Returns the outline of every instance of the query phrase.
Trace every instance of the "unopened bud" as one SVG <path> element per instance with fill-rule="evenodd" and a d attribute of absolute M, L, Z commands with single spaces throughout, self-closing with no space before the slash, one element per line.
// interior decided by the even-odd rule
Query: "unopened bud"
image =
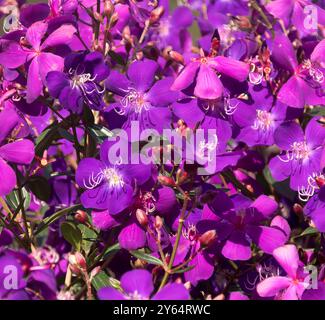
<path fill-rule="evenodd" d="M 116 24 L 118 21 L 118 13 L 116 12 L 114 13 L 113 13 L 110 19 L 110 27 L 113 28 Z"/>
<path fill-rule="evenodd" d="M 181 169 L 178 169 L 178 170 L 176 174 L 176 183 L 179 185 L 183 184 L 187 179 L 188 181 L 188 173 L 185 171 Z"/>
<path fill-rule="evenodd" d="M 77 210 L 76 214 L 74 216 L 75 220 L 78 221 L 78 222 L 83 224 L 87 222 L 88 220 L 88 216 L 86 212 L 82 210 Z"/>
<path fill-rule="evenodd" d="M 103 19 L 104 20 L 101 14 L 96 11 L 93 13 L 94 18 L 98 21 L 98 22 L 103 23 Z"/>
<path fill-rule="evenodd" d="M 163 224 L 163 220 L 160 216 L 156 216 L 155 219 L 154 225 L 157 230 L 160 230 L 162 228 Z"/>
<path fill-rule="evenodd" d="M 95 267 L 91 272 L 90 275 L 90 279 L 92 279 L 101 271 L 101 267 L 99 266 Z"/>
<path fill-rule="evenodd" d="M 176 184 L 173 178 L 165 176 L 161 176 L 163 175 L 159 176 L 158 175 L 158 179 L 159 183 L 165 186 L 172 187 L 176 186 Z"/>
<path fill-rule="evenodd" d="M 69 255 L 69 258 L 68 258 L 71 271 L 75 274 L 80 274 L 78 273 L 82 272 L 86 271 L 87 268 L 87 264 L 85 259 L 81 253 L 77 252 Z"/>
<path fill-rule="evenodd" d="M 169 57 L 174 61 L 183 65 L 184 65 L 185 61 L 184 63 L 184 57 L 179 53 L 176 51 L 172 50 L 168 52 Z"/>
<path fill-rule="evenodd" d="M 136 259 L 134 263 L 134 267 L 138 269 L 141 269 L 146 267 L 146 263 L 145 261 L 140 259 Z"/>
<path fill-rule="evenodd" d="M 217 238 L 217 234 L 215 230 L 208 230 L 210 231 L 206 231 L 203 235 L 200 236 L 199 240 L 202 247 L 207 247 L 212 244 L 213 241 Z"/>
<path fill-rule="evenodd" d="M 225 300 L 225 295 L 224 294 L 220 294 L 216 296 L 213 300 Z"/>
<path fill-rule="evenodd" d="M 111 0 L 105 0 L 104 5 L 104 15 L 109 17 L 110 16 L 112 15 L 115 10 L 115 8 Z"/>
<path fill-rule="evenodd" d="M 136 217 L 138 221 L 141 226 L 146 227 L 148 224 L 148 217 L 146 213 L 142 210 L 141 209 L 137 209 L 136 212 Z"/>
<path fill-rule="evenodd" d="M 161 17 L 164 13 L 164 8 L 165 7 L 162 6 L 158 7 L 151 11 L 150 17 L 149 20 L 150 25 L 151 25 L 159 21 Z"/>
<path fill-rule="evenodd" d="M 316 177 L 315 180 L 319 188 L 323 187 L 325 184 L 325 179 L 322 175 L 322 177 Z"/>
<path fill-rule="evenodd" d="M 237 19 L 237 23 L 239 27 L 239 28 L 244 29 L 248 29 L 252 28 L 252 26 L 248 17 L 244 16 L 238 16 Z"/>
<path fill-rule="evenodd" d="M 293 205 L 293 210 L 296 215 L 302 215 L 303 213 L 303 208 L 300 204 L 296 203 Z"/>
<path fill-rule="evenodd" d="M 19 41 L 20 45 L 22 46 L 26 46 L 30 45 L 26 38 L 25 37 L 21 37 Z"/>

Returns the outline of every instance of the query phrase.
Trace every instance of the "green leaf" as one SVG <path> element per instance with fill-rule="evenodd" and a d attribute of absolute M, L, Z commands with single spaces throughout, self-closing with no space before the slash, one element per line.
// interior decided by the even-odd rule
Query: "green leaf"
<path fill-rule="evenodd" d="M 315 228 L 313 227 L 309 227 L 307 228 L 300 234 L 294 237 L 295 238 L 303 237 L 306 236 L 310 235 L 319 234 L 319 231 Z"/>
<path fill-rule="evenodd" d="M 100 289 L 104 287 L 112 287 L 116 289 L 121 289 L 120 286 L 120 282 L 117 280 L 113 278 L 108 276 L 104 271 L 100 271 L 92 280 L 92 284 L 94 288 L 98 291 Z"/>
<path fill-rule="evenodd" d="M 64 238 L 66 240 L 78 251 L 80 251 L 81 247 L 82 238 L 82 234 L 80 230 L 74 223 L 70 222 L 63 222 L 61 225 L 61 231 Z"/>
<path fill-rule="evenodd" d="M 93 124 L 93 125 L 88 127 L 89 132 L 95 139 L 101 143 L 109 137 L 113 137 L 113 133 L 105 127 L 100 125 Z"/>
<path fill-rule="evenodd" d="M 70 213 L 71 212 L 76 211 L 83 208 L 81 204 L 77 204 L 68 208 L 63 209 L 59 211 L 58 211 L 49 217 L 48 217 L 42 221 L 39 225 L 37 231 L 36 229 L 35 235 L 36 235 L 41 232 L 48 227 L 48 226 L 56 221 L 62 217 Z"/>
<path fill-rule="evenodd" d="M 123 65 L 123 66 L 126 65 L 126 64 L 122 56 L 111 50 L 111 51 L 108 52 L 108 54 L 112 59 L 112 60 L 118 64 Z"/>
<path fill-rule="evenodd" d="M 51 195 L 51 187 L 48 181 L 45 177 L 41 176 L 34 176 L 30 177 L 27 183 L 28 188 L 32 191 L 35 196 L 39 199 L 46 202 L 48 201 Z"/>
<path fill-rule="evenodd" d="M 190 265 L 192 266 L 189 266 L 185 268 L 177 270 L 172 272 L 173 274 L 177 274 L 184 273 L 191 270 L 196 266 L 194 265 Z"/>
<path fill-rule="evenodd" d="M 44 151 L 45 150 L 50 146 L 53 140 L 58 139 L 59 139 L 60 135 L 59 136 L 58 130 L 56 125 L 52 125 L 52 126 L 46 129 L 37 137 L 36 141 L 35 150 L 35 154 L 39 156 L 42 156 Z"/>
<path fill-rule="evenodd" d="M 19 200 L 19 195 L 17 190 L 15 190 L 10 193 L 10 194 L 6 196 L 6 198 L 8 205 L 16 211 L 21 209 L 22 205 Z M 23 187 L 21 191 L 22 191 L 22 195 L 24 208 L 26 210 L 29 208 L 31 199 L 30 193 L 27 191 L 25 187 Z"/>
<path fill-rule="evenodd" d="M 143 260 L 149 263 L 157 265 L 163 266 L 163 262 L 159 259 L 151 255 L 138 250 L 134 250 L 136 251 L 130 251 L 131 254 L 135 257 L 141 260 Z"/>
<path fill-rule="evenodd" d="M 102 258 L 103 256 L 102 260 L 105 260 L 107 256 L 119 250 L 120 250 L 120 246 L 119 243 L 117 243 L 107 248 L 104 252 L 103 254 L 102 252 Z"/>
<path fill-rule="evenodd" d="M 75 142 L 74 137 L 70 132 L 64 129 L 59 127 L 58 130 L 59 133 L 61 137 L 73 143 Z"/>
<path fill-rule="evenodd" d="M 315 116 L 325 116 L 325 108 L 323 107 L 315 107 L 307 113 L 309 115 L 314 117 Z"/>
<path fill-rule="evenodd" d="M 97 235 L 95 231 L 83 224 L 79 224 L 78 227 L 81 232 L 82 236 L 82 240 L 81 247 L 88 256 L 91 247 L 96 240 L 97 239 Z"/>

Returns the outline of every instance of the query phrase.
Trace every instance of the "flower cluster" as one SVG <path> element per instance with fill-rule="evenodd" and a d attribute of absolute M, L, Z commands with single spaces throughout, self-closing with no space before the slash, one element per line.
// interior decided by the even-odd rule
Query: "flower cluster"
<path fill-rule="evenodd" d="M 325 299 L 325 108 L 325 12 L 323 1 L 297 0 L 182 0 L 50 0 L 38 3 L 0 1 L 0 14 L 4 22 L 0 45 L 0 299 L 17 300 L 190 300 L 260 300 L 264 299 L 293 300 Z"/>

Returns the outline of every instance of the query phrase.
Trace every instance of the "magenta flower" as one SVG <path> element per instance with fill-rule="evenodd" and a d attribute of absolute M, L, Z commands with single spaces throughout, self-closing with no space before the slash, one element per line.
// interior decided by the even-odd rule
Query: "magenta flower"
<path fill-rule="evenodd" d="M 64 66 L 64 59 L 60 56 L 49 51 L 49 49 L 64 44 L 68 44 L 71 40 L 76 30 L 72 25 L 63 25 L 54 31 L 45 38 L 48 28 L 48 23 L 39 21 L 34 23 L 27 29 L 25 38 L 22 43 L 11 41 L 7 42 L 4 49 L 0 54 L 0 64 L 12 69 L 17 68 L 25 63 L 29 62 L 27 81 L 27 94 L 26 99 L 28 104 L 32 102 L 41 95 L 46 76 L 51 71 L 62 71 Z"/>
<path fill-rule="evenodd" d="M 121 279 L 121 284 L 122 292 L 110 287 L 102 288 L 98 291 L 98 296 L 100 300 L 169 300 L 189 300 L 189 293 L 185 288 L 183 284 L 172 283 L 167 285 L 162 289 L 152 296 L 154 289 L 152 281 L 152 276 L 150 272 L 146 270 L 132 270 L 124 274 Z"/>
<path fill-rule="evenodd" d="M 79 186 L 87 190 L 81 196 L 81 201 L 84 207 L 101 210 L 108 209 L 109 213 L 114 215 L 121 212 L 133 203 L 134 197 L 134 186 L 142 184 L 148 180 L 150 176 L 150 166 L 139 164 L 138 165 L 126 164 L 112 163 L 108 156 L 111 143 L 106 140 L 101 147 L 100 160 L 92 158 L 84 158 L 79 165 L 76 174 L 76 180 Z"/>
<path fill-rule="evenodd" d="M 202 53 L 201 57 L 192 59 L 182 70 L 172 85 L 172 90 L 182 90 L 187 89 L 190 85 L 194 84 L 194 95 L 199 98 L 204 99 L 216 99 L 222 96 L 224 91 L 224 87 L 218 76 L 217 72 L 222 75 L 227 76 L 238 81 L 243 81 L 247 78 L 249 71 L 249 65 L 243 62 L 227 57 L 220 56 L 214 57 L 205 56 Z"/>
<path fill-rule="evenodd" d="M 251 242 L 255 243 L 266 253 L 271 254 L 274 249 L 284 244 L 287 239 L 286 234 L 278 228 L 264 226 L 260 223 L 267 219 L 275 213 L 277 209 L 277 203 L 272 199 L 264 195 L 259 196 L 254 202 L 244 196 L 238 195 L 228 198 L 224 193 L 219 193 L 212 202 L 211 209 L 222 219 L 218 224 L 217 229 L 218 239 L 223 242 L 221 252 L 225 258 L 233 260 L 247 260 L 251 258 Z"/>
<path fill-rule="evenodd" d="M 13 169 L 7 162 L 11 163 L 25 165 L 30 164 L 34 157 L 34 144 L 30 140 L 24 139 L 19 140 L 9 143 L 4 143 L 4 139 L 9 136 L 12 131 L 16 126 L 18 124 L 19 118 L 16 112 L 12 109 L 7 108 L 0 113 L 0 125 L 1 129 L 0 140 L 0 171 L 2 175 L 2 179 L 0 179 L 0 197 L 10 193 L 16 185 L 16 175 Z"/>
<path fill-rule="evenodd" d="M 306 104 L 310 105 L 325 104 L 325 83 L 324 79 L 325 55 L 325 40 L 321 41 L 314 49 L 309 58 L 304 60 L 301 64 L 298 63 L 295 52 L 289 39 L 283 35 L 277 35 L 273 43 L 272 58 L 284 69 L 290 71 L 291 77 L 282 86 L 278 94 L 278 100 L 289 106 L 297 108 L 303 108 Z"/>
<path fill-rule="evenodd" d="M 321 7 L 309 0 L 275 0 L 270 2 L 265 5 L 266 9 L 275 17 L 283 20 L 286 26 L 289 26 L 291 22 L 303 36 L 312 32 L 316 31 L 318 24 L 324 24 L 325 22 L 324 18 L 325 12 Z M 307 16 L 311 11 L 304 12 L 304 7 L 312 5 L 315 11 L 318 18 L 316 24 L 316 28 L 311 25 L 309 29 L 305 23 L 308 17 Z"/>
<path fill-rule="evenodd" d="M 275 131 L 274 136 L 275 142 L 283 152 L 279 155 L 271 160 L 269 166 L 273 178 L 278 181 L 282 181 L 290 177 L 290 187 L 294 190 L 298 191 L 299 197 L 303 200 L 306 196 L 310 195 L 309 181 L 316 175 L 318 175 L 322 170 L 320 163 L 325 141 L 325 130 L 319 122 L 319 118 L 315 116 L 308 124 L 304 133 L 301 127 L 295 122 L 290 122 L 283 124 Z"/>
<path fill-rule="evenodd" d="M 275 297 L 275 299 L 284 300 L 296 300 L 301 299 L 303 292 L 307 289 L 310 284 L 306 273 L 303 273 L 303 266 L 299 259 L 298 251 L 295 245 L 290 244 L 278 248 L 273 251 L 273 256 L 284 270 L 287 274 L 287 276 L 272 276 L 264 280 L 257 285 L 257 293 L 262 297 Z"/>

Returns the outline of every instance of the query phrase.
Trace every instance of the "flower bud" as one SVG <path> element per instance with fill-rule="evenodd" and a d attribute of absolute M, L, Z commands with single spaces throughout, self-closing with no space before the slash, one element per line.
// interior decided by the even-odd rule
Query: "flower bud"
<path fill-rule="evenodd" d="M 75 220 L 78 221 L 78 222 L 83 224 L 87 222 L 88 220 L 88 216 L 86 212 L 82 210 L 77 210 L 76 214 L 74 216 Z"/>
<path fill-rule="evenodd" d="M 101 271 L 101 267 L 99 266 L 95 267 L 91 272 L 90 275 L 90 279 L 92 279 Z"/>
<path fill-rule="evenodd" d="M 119 17 L 117 12 L 113 13 L 110 19 L 110 27 L 113 28 L 116 24 L 118 21 L 118 19 Z"/>
<path fill-rule="evenodd" d="M 318 177 L 316 177 L 315 180 L 319 188 L 323 187 L 325 184 L 325 178 L 322 176 Z"/>
<path fill-rule="evenodd" d="M 112 15 L 114 13 L 115 9 L 115 8 L 111 0 L 105 0 L 104 5 L 104 15 L 108 17 Z"/>
<path fill-rule="evenodd" d="M 149 19 L 149 24 L 151 25 L 159 21 L 161 17 L 164 13 L 164 8 L 165 7 L 162 6 L 158 7 L 151 11 L 151 13 Z"/>
<path fill-rule="evenodd" d="M 239 28 L 244 29 L 251 29 L 252 27 L 252 26 L 248 17 L 244 16 L 238 16 L 236 20 L 239 27 Z"/>
<path fill-rule="evenodd" d="M 103 23 L 103 18 L 101 14 L 96 11 L 93 13 L 95 20 L 96 20 L 101 23 Z"/>
<path fill-rule="evenodd" d="M 160 216 L 156 216 L 155 219 L 154 225 L 157 230 L 160 230 L 162 228 L 163 224 L 163 220 Z"/>
<path fill-rule="evenodd" d="M 200 236 L 199 240 L 202 247 L 207 247 L 212 244 L 213 241 L 217 238 L 217 234 L 215 230 L 208 230 L 210 231 L 206 231 L 203 235 Z"/>
<path fill-rule="evenodd" d="M 293 206 L 293 210 L 296 215 L 302 215 L 303 213 L 303 209 L 301 205 L 297 203 L 296 202 Z"/>
<path fill-rule="evenodd" d="M 161 176 L 163 175 L 159 176 L 158 175 L 158 179 L 159 183 L 165 186 L 172 187 L 176 186 L 176 184 L 173 178 L 165 176 Z"/>
<path fill-rule="evenodd" d="M 185 171 L 181 169 L 178 169 L 177 173 L 176 174 L 176 183 L 179 185 L 183 184 L 188 178 L 188 173 Z"/>
<path fill-rule="evenodd" d="M 221 293 L 222 294 L 217 295 L 213 300 L 225 300 L 225 295 Z"/>
<path fill-rule="evenodd" d="M 141 209 L 137 209 L 136 212 L 136 217 L 139 223 L 142 227 L 146 227 L 148 224 L 148 217 L 146 213 L 142 210 Z"/>
<path fill-rule="evenodd" d="M 87 270 L 87 264 L 85 259 L 81 253 L 77 252 L 73 254 L 70 254 L 68 258 L 71 271 L 75 274 L 79 274 Z"/>
<path fill-rule="evenodd" d="M 174 61 L 183 65 L 184 65 L 185 61 L 184 63 L 184 57 L 179 53 L 176 51 L 172 50 L 168 52 L 169 57 Z"/>

